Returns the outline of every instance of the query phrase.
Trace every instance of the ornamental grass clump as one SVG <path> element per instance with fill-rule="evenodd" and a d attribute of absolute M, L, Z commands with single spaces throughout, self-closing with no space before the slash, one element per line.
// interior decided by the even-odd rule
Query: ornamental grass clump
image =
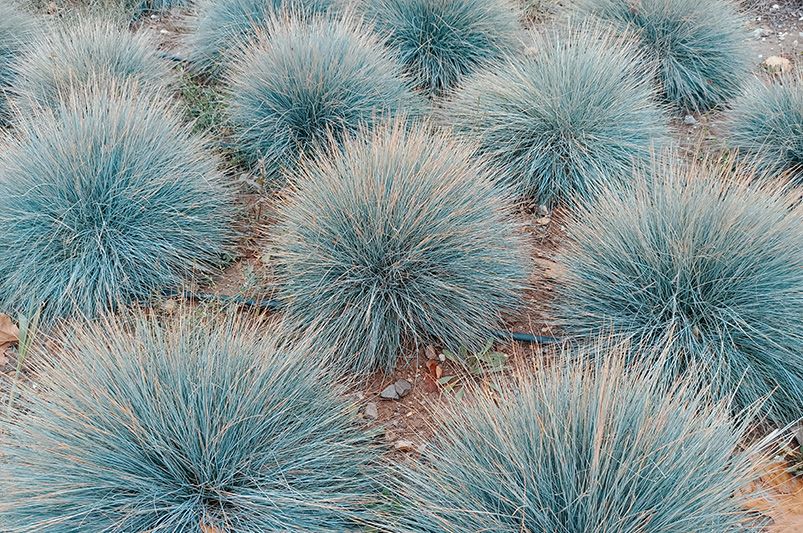
<path fill-rule="evenodd" d="M 77 88 L 95 83 L 100 84 L 111 82 L 123 83 L 130 79 L 138 83 L 140 92 L 149 89 L 162 90 L 168 85 L 172 77 L 170 66 L 161 56 L 146 32 L 132 33 L 109 19 L 92 17 L 64 23 L 49 33 L 45 33 L 31 44 L 28 51 L 14 64 L 15 82 L 12 92 L 14 105 L 23 114 L 31 113 L 36 107 L 55 108 L 60 97 L 69 93 L 71 88 Z"/>
<path fill-rule="evenodd" d="M 474 150 L 422 125 L 409 129 L 402 120 L 347 141 L 332 159 L 322 157 L 302 166 L 278 213 L 270 255 L 276 270 L 279 298 L 284 302 L 290 319 L 311 331 L 322 345 L 333 346 L 341 365 L 361 374 L 377 368 L 387 371 L 394 369 L 401 343 L 439 342 L 455 350 L 462 346 L 479 350 L 501 324 L 503 313 L 517 308 L 528 278 L 529 264 L 528 252 L 513 210 L 510 191 L 496 185 L 491 167 L 474 158 Z"/>
<path fill-rule="evenodd" d="M 54 531 L 207 532 L 358 531 L 358 526 L 373 522 L 377 497 L 378 455 L 375 445 L 356 419 L 356 408 L 336 394 L 334 382 L 309 359 L 308 346 L 289 347 L 251 323 L 201 313 L 180 315 L 162 321 L 136 313 L 120 318 L 109 318 L 85 325 L 71 325 L 56 353 L 39 352 L 36 386 L 21 385 L 20 410 L 0 414 L 0 530 L 36 533 Z"/>
<path fill-rule="evenodd" d="M 193 0 L 131 0 L 132 4 L 136 7 L 135 13 L 140 14 L 150 12 L 160 12 L 169 10 L 174 8 L 187 6 Z"/>
<path fill-rule="evenodd" d="M 402 67 L 382 46 L 376 38 L 355 22 L 316 18 L 308 22 L 297 18 L 280 18 L 272 21 L 267 33 L 246 48 L 235 58 L 229 74 L 225 99 L 234 144 L 248 163 L 262 172 L 270 181 L 281 178 L 284 170 L 293 171 L 303 154 L 329 147 L 332 141 L 338 144 L 359 130 L 401 113 L 411 118 L 424 112 L 424 100 L 413 93 L 409 84 L 402 77 Z"/>
<path fill-rule="evenodd" d="M 492 160 L 500 170 L 500 178 L 510 184 L 522 197 L 540 204 L 553 204 L 566 200 L 591 201 L 598 192 L 611 184 L 630 181 L 634 166 L 646 164 L 669 136 L 667 121 L 648 77 L 644 75 L 639 53 L 630 42 L 592 25 L 562 31 L 529 36 L 531 55 L 510 58 L 498 68 L 481 73 L 469 79 L 441 109 L 442 121 L 450 125 L 458 136 L 478 140 L 481 152 Z"/>
<path fill-rule="evenodd" d="M 200 0 L 195 8 L 195 12 L 189 20 L 190 30 L 185 40 L 191 66 L 195 72 L 216 80 L 225 70 L 229 54 L 242 46 L 267 26 L 269 21 L 276 16 L 289 13 L 302 17 L 327 13 L 333 4 L 332 0 Z"/>
<path fill-rule="evenodd" d="M 14 86 L 14 73 L 12 66 L 24 50 L 26 44 L 38 34 L 38 27 L 40 23 L 31 15 L 26 12 L 16 3 L 12 0 L 4 0 L 0 5 L 0 125 L 6 124 L 10 118 L 7 101 L 8 92 Z"/>
<path fill-rule="evenodd" d="M 737 410 L 766 398 L 760 415 L 781 426 L 800 418 L 803 400 L 803 206 L 787 186 L 755 178 L 730 162 L 685 164 L 676 161 L 655 166 L 649 178 L 640 178 L 633 191 L 613 190 L 588 207 L 578 207 L 567 224 L 568 241 L 561 259 L 566 271 L 556 297 L 555 317 L 567 335 L 586 339 L 609 333 L 645 345 L 668 343 L 672 354 L 663 364 L 668 375 L 684 374 L 691 364 L 720 395 L 732 396 Z M 644 358 L 644 354 L 633 352 L 633 359 Z"/>
<path fill-rule="evenodd" d="M 504 55 L 518 51 L 521 27 L 518 7 L 507 0 L 357 0 L 355 10 L 366 18 L 386 41 L 388 46 L 395 50 L 420 89 L 433 96 L 439 96 L 452 90 L 468 75 L 497 61 Z"/>
<path fill-rule="evenodd" d="M 730 115 L 729 134 L 727 142 L 730 147 L 739 151 L 740 155 L 766 173 L 773 175 L 789 173 L 798 185 L 803 185 L 803 73 L 785 75 L 778 81 L 767 85 L 756 79 L 734 103 Z"/>
<path fill-rule="evenodd" d="M 134 84 L 90 86 L 70 93 L 53 109 L 17 117 L 14 134 L 7 138 L 0 152 L 0 280 L 0 308 L 5 312 L 25 312 L 44 303 L 43 320 L 76 314 L 93 317 L 124 303 L 149 297 L 152 293 L 176 289 L 186 282 L 218 271 L 233 250 L 234 195 L 203 138 L 191 135 L 189 125 L 183 124 L 181 110 L 169 103 L 168 95 L 157 98 L 141 95 Z"/>
<path fill-rule="evenodd" d="M 639 39 L 644 50 L 657 66 L 657 78 L 666 100 L 682 110 L 703 112 L 723 104 L 739 94 L 752 66 L 750 50 L 746 42 L 748 38 L 745 20 L 731 0 L 637 0 L 578 0 L 577 5 L 581 15 L 595 17 L 611 24 L 623 32 L 632 33 Z"/>
<path fill-rule="evenodd" d="M 744 506 L 752 495 L 748 485 L 758 477 L 758 467 L 767 457 L 764 442 L 743 448 L 751 424 L 744 419 L 731 420 L 727 403 L 711 402 L 688 380 L 665 386 L 658 368 L 626 370 L 620 362 L 621 349 L 600 347 L 588 350 L 607 363 L 587 366 L 573 362 L 558 362 L 496 389 L 476 390 L 466 403 L 439 406 L 434 442 L 420 459 L 399 467 L 393 481 L 400 496 L 402 513 L 395 530 L 420 533 L 449 531 L 538 532 L 575 533 L 579 532 L 660 533 L 763 531 Z"/>

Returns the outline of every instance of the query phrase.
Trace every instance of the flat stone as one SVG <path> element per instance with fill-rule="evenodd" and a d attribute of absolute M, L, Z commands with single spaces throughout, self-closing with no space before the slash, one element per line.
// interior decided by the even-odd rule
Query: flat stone
<path fill-rule="evenodd" d="M 364 406 L 363 410 L 363 414 L 367 419 L 372 420 L 376 420 L 378 417 L 378 409 L 376 403 L 370 402 Z"/>
<path fill-rule="evenodd" d="M 408 380 L 402 379 L 397 381 L 394 385 L 395 390 L 398 396 L 402 398 L 408 395 L 412 389 L 412 385 Z"/>
<path fill-rule="evenodd" d="M 398 400 L 400 397 L 396 389 L 395 384 L 391 384 L 386 387 L 380 394 L 380 398 L 387 400 Z"/>
<path fill-rule="evenodd" d="M 693 125 L 697 123 L 696 119 L 691 115 L 686 115 L 684 119 L 684 124 L 689 125 Z"/>

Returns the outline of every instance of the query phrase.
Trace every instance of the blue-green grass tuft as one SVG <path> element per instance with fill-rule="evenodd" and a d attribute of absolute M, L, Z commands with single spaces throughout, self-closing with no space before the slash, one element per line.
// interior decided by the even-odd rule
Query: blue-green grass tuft
<path fill-rule="evenodd" d="M 363 127 L 367 127 L 403 112 L 409 117 L 421 115 L 426 107 L 424 99 L 414 93 L 402 74 L 402 67 L 382 46 L 375 37 L 358 24 L 347 20 L 280 18 L 271 22 L 266 35 L 243 49 L 233 62 L 228 80 L 225 100 L 234 144 L 249 164 L 258 169 L 271 181 L 280 178 L 284 171 L 292 172 L 302 154 L 329 147 L 332 140 L 337 144 Z"/>
<path fill-rule="evenodd" d="M 357 0 L 355 9 L 369 21 L 392 49 L 396 51 L 420 89 L 433 96 L 439 96 L 451 91 L 467 76 L 499 60 L 505 54 L 517 52 L 520 48 L 520 12 L 515 4 L 506 0 Z"/>
<path fill-rule="evenodd" d="M 803 248 L 803 207 L 785 185 L 747 183 L 751 180 L 763 181 L 728 161 L 687 164 L 675 161 L 654 165 L 651 178 L 639 179 L 634 191 L 610 191 L 592 206 L 578 207 L 567 224 L 568 240 L 561 261 L 567 271 L 556 296 L 555 318 L 569 336 L 589 339 L 607 333 L 644 345 L 668 343 L 672 354 L 664 365 L 669 376 L 683 374 L 691 364 L 720 395 L 733 396 L 736 409 L 743 409 L 769 396 L 760 415 L 781 426 L 800 418 L 803 404 Z"/>
<path fill-rule="evenodd" d="M 789 173 L 797 185 L 803 185 L 803 73 L 785 75 L 773 84 L 766 84 L 756 79 L 734 103 L 729 115 L 728 146 L 739 151 L 740 155 L 766 173 L 774 175 Z"/>
<path fill-rule="evenodd" d="M 207 150 L 207 141 L 190 133 L 190 127 L 182 122 L 181 110 L 169 103 L 167 94 L 157 98 L 143 96 L 134 84 L 89 86 L 66 96 L 55 109 L 18 117 L 14 134 L 7 138 L 0 152 L 0 287 L 0 308 L 5 312 L 25 312 L 44 303 L 44 320 L 77 314 L 92 317 L 130 301 L 146 298 L 155 292 L 174 290 L 188 281 L 216 272 L 232 251 L 234 235 L 232 225 L 236 213 L 233 191 L 217 168 L 217 158 Z"/>
<path fill-rule="evenodd" d="M 439 405 L 434 440 L 422 457 L 400 466 L 392 482 L 400 496 L 402 515 L 394 530 L 415 533 L 484 531 L 503 532 L 659 532 L 664 533 L 762 531 L 745 506 L 752 495 L 749 484 L 755 481 L 771 449 L 763 442 L 743 448 L 751 424 L 745 420 L 730 420 L 727 403 L 708 401 L 690 381 L 666 385 L 658 369 L 624 369 L 619 348 L 595 347 L 588 356 L 609 361 L 588 367 L 574 362 L 559 362 L 499 387 L 474 391 L 463 404 Z"/>
<path fill-rule="evenodd" d="M 528 41 L 531 54 L 511 58 L 496 68 L 470 78 L 441 109 L 442 121 L 450 125 L 459 136 L 479 141 L 481 151 L 500 168 L 500 179 L 508 183 L 523 197 L 541 204 L 553 204 L 569 199 L 588 202 L 609 184 L 630 181 L 634 165 L 642 165 L 650 161 L 655 150 L 669 139 L 667 119 L 657 100 L 655 90 L 644 73 L 637 49 L 627 41 L 593 26 L 583 26 L 565 31 L 531 35 Z"/>
<path fill-rule="evenodd" d="M 185 40 L 190 62 L 194 71 L 216 80 L 225 70 L 231 52 L 236 50 L 252 39 L 260 29 L 264 29 L 272 18 L 291 12 L 297 16 L 321 15 L 328 12 L 333 6 L 333 0 L 200 0 L 195 7 L 195 12 L 189 20 L 190 30 Z"/>
<path fill-rule="evenodd" d="M 189 6 L 194 0 L 133 0 L 133 2 L 136 7 L 136 13 L 141 14 L 151 12 L 163 12 L 175 8 Z"/>
<path fill-rule="evenodd" d="M 36 386 L 21 385 L 20 410 L 0 414 L 0 529 L 19 533 L 129 531 L 188 532 L 357 531 L 359 526 L 375 522 L 378 487 L 379 454 L 371 436 L 360 427 L 354 406 L 337 396 L 335 382 L 310 360 L 309 346 L 289 347 L 253 323 L 197 312 L 159 321 L 145 315 L 133 314 L 82 325 L 70 325 L 57 354 L 39 351 Z"/>
<path fill-rule="evenodd" d="M 172 79 L 171 67 L 161 56 L 146 32 L 134 33 L 107 18 L 87 17 L 66 22 L 33 42 L 23 56 L 14 64 L 15 82 L 13 89 L 13 105 L 23 114 L 29 114 L 39 107 L 56 108 L 60 97 L 69 93 L 71 89 L 95 83 L 101 84 L 109 82 L 124 83 L 129 80 L 136 82 L 142 91 L 152 88 L 158 91 L 166 88 Z"/>
<path fill-rule="evenodd" d="M 657 65 L 657 78 L 667 101 L 682 110 L 703 112 L 726 103 L 739 94 L 752 66 L 746 22 L 734 3 L 730 0 L 578 0 L 577 6 L 581 14 L 593 16 L 610 23 L 621 31 L 634 34 L 639 38 L 646 53 Z"/>
<path fill-rule="evenodd" d="M 27 43 L 38 35 L 41 22 L 37 21 L 35 17 L 25 11 L 14 0 L 4 0 L 0 5 L 0 124 L 6 124 L 10 117 L 7 101 L 8 93 L 14 84 L 14 74 L 12 66 L 24 50 Z"/>
<path fill-rule="evenodd" d="M 474 150 L 420 124 L 408 130 L 403 119 L 348 141 L 332 159 L 322 157 L 302 165 L 278 213 L 269 255 L 275 266 L 279 297 L 284 301 L 290 320 L 303 325 L 325 345 L 334 347 L 340 365 L 358 373 L 394 369 L 402 343 L 438 342 L 455 350 L 464 345 L 478 350 L 502 323 L 503 314 L 519 307 L 529 271 L 529 253 L 514 213 L 510 191 L 495 184 L 492 169 L 474 157 Z"/>

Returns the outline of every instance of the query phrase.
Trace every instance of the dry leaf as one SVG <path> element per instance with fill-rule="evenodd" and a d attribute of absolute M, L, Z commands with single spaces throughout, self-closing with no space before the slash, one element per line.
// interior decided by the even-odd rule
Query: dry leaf
<path fill-rule="evenodd" d="M 443 367 L 439 364 L 437 360 L 432 359 L 427 361 L 425 365 L 429 373 L 429 375 L 433 377 L 437 380 L 441 378 L 443 374 Z"/>
<path fill-rule="evenodd" d="M 768 72 L 773 73 L 781 73 L 788 72 L 791 68 L 791 61 L 785 57 L 777 56 L 770 56 L 762 63 Z"/>
<path fill-rule="evenodd" d="M 766 495 L 758 497 L 749 503 L 749 507 L 758 511 L 772 518 L 773 524 L 767 528 L 767 533 L 795 533 L 803 531 L 803 480 L 790 474 L 785 463 L 773 463 L 768 469 L 766 473 L 753 489 L 759 488 L 766 491 Z"/>
<path fill-rule="evenodd" d="M 19 328 L 14 324 L 9 316 L 4 314 L 0 314 L 0 351 L 4 352 L 5 349 L 19 341 Z"/>

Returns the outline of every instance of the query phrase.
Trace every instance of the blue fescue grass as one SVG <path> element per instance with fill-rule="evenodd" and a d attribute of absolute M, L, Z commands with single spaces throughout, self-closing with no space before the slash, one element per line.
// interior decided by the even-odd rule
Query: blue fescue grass
<path fill-rule="evenodd" d="M 765 173 L 773 174 L 790 173 L 798 185 L 803 185 L 803 73 L 785 75 L 778 81 L 767 85 L 756 79 L 735 102 L 729 116 L 729 129 L 727 142 L 730 147 L 737 150 L 747 160 L 756 165 Z"/>
<path fill-rule="evenodd" d="M 288 347 L 252 323 L 195 312 L 162 321 L 136 313 L 123 319 L 110 318 L 86 325 L 70 325 L 57 355 L 39 349 L 36 387 L 24 386 L 19 400 L 20 410 L 0 419 L 0 529 L 19 533 L 129 531 L 197 532 L 350 531 L 371 520 L 376 506 L 378 454 L 370 436 L 359 427 L 354 406 L 337 396 L 334 382 L 311 361 L 307 346 Z"/>
<path fill-rule="evenodd" d="M 179 7 L 184 7 L 191 4 L 192 0 L 132 0 L 137 13 L 160 12 Z"/>
<path fill-rule="evenodd" d="M 70 89 L 96 83 L 136 81 L 142 91 L 149 88 L 164 90 L 172 79 L 170 65 L 163 59 L 147 34 L 143 32 L 135 34 L 108 19 L 99 17 L 82 17 L 63 24 L 31 43 L 28 50 L 14 64 L 13 106 L 22 114 L 29 114 L 39 107 L 56 108 L 60 95 L 69 94 Z"/>
<path fill-rule="evenodd" d="M 431 95 L 437 96 L 451 91 L 466 76 L 498 60 L 505 54 L 518 51 L 520 43 L 520 13 L 515 4 L 506 0 L 356 0 L 355 7 L 398 54 L 419 88 Z"/>
<path fill-rule="evenodd" d="M 38 27 L 41 23 L 36 20 L 33 16 L 22 9 L 20 5 L 11 0 L 0 2 L 0 124 L 6 124 L 9 118 L 7 99 L 8 92 L 14 84 L 13 72 L 11 66 L 22 52 L 26 44 L 38 34 Z"/>
<path fill-rule="evenodd" d="M 407 131 L 403 119 L 348 141 L 334 159 L 321 158 L 301 166 L 291 190 L 279 208 L 269 253 L 276 270 L 279 297 L 285 303 L 289 317 L 315 333 L 322 344 L 335 347 L 339 365 L 359 373 L 394 369 L 402 342 L 439 342 L 455 351 L 461 346 L 479 350 L 500 324 L 504 312 L 518 308 L 530 267 L 527 250 L 513 211 L 510 192 L 495 185 L 492 169 L 473 157 L 473 149 L 421 125 Z"/>
<path fill-rule="evenodd" d="M 654 149 L 664 143 L 669 136 L 666 118 L 636 50 L 628 40 L 618 38 L 594 26 L 578 26 L 562 32 L 533 33 L 528 40 L 530 55 L 510 58 L 496 68 L 471 77 L 440 110 L 442 121 L 450 125 L 459 136 L 479 140 L 481 152 L 497 164 L 501 179 L 512 185 L 522 197 L 544 204 L 553 204 L 566 199 L 589 201 L 609 184 L 630 180 L 633 166 L 649 162 Z"/>
<path fill-rule="evenodd" d="M 196 0 L 24 0 L 36 9 L 43 11 L 47 10 L 49 14 L 54 5 L 56 10 L 68 13 L 73 12 L 93 12 L 107 16 L 111 15 L 126 20 L 136 19 L 148 13 L 161 13 L 174 8 L 190 6 Z"/>
<path fill-rule="evenodd" d="M 401 498 L 403 514 L 395 530 L 420 533 L 483 531 L 506 532 L 659 532 L 663 533 L 761 531 L 744 506 L 751 495 L 748 485 L 756 479 L 770 449 L 764 442 L 742 448 L 751 424 L 745 420 L 730 420 L 727 403 L 711 402 L 689 380 L 667 385 L 657 368 L 626 370 L 620 362 L 621 348 L 594 347 L 584 355 L 609 361 L 589 367 L 563 361 L 492 390 L 476 390 L 467 405 L 453 404 L 439 406 L 434 442 L 421 459 L 399 467 L 393 482 Z"/>
<path fill-rule="evenodd" d="M 424 99 L 414 94 L 410 86 L 402 77 L 402 67 L 382 46 L 376 38 L 354 21 L 319 18 L 309 21 L 286 17 L 273 20 L 264 36 L 243 49 L 234 61 L 227 79 L 226 104 L 235 147 L 252 167 L 257 168 L 271 181 L 281 177 L 284 170 L 292 172 L 302 154 L 329 146 L 330 141 L 340 142 L 360 129 L 403 112 L 409 117 L 422 114 L 425 107 Z"/>
<path fill-rule="evenodd" d="M 738 95 L 751 67 L 751 54 L 746 42 L 748 37 L 746 23 L 731 0 L 637 0 L 577 0 L 580 13 L 593 16 L 610 23 L 624 32 L 632 32 L 639 38 L 645 51 L 658 64 L 657 76 L 666 100 L 682 110 L 703 112 L 723 104 Z"/>
<path fill-rule="evenodd" d="M 761 414 L 780 426 L 800 418 L 803 394 L 803 206 L 781 184 L 747 185 L 749 180 L 761 181 L 729 161 L 714 163 L 707 161 L 689 166 L 677 161 L 655 165 L 652 179 L 642 179 L 632 192 L 611 191 L 590 207 L 578 207 L 568 224 L 569 239 L 561 260 L 567 271 L 558 291 L 554 315 L 568 336 L 590 338 L 609 332 L 616 336 L 635 339 L 638 344 L 670 342 L 673 355 L 665 364 L 668 375 L 683 374 L 691 363 L 721 395 L 732 395 L 737 410 L 769 395 Z"/>
<path fill-rule="evenodd" d="M 332 0 L 200 0 L 195 8 L 195 13 L 189 20 L 190 30 L 185 40 L 191 65 L 196 73 L 202 74 L 212 79 L 217 79 L 224 71 L 229 53 L 253 38 L 260 29 L 264 29 L 270 19 L 281 14 L 290 12 L 299 17 L 324 14 L 329 11 L 332 5 Z"/>
<path fill-rule="evenodd" d="M 0 285 L 0 308 L 5 312 L 27 312 L 32 305 L 45 304 L 43 319 L 76 314 L 94 316 L 125 302 L 147 297 L 154 292 L 174 289 L 191 278 L 199 278 L 216 271 L 233 246 L 233 192 L 216 166 L 218 161 L 207 149 L 205 139 L 191 135 L 190 126 L 182 123 L 180 110 L 169 103 L 169 96 L 144 97 L 132 83 L 86 87 L 65 97 L 56 109 L 18 117 L 15 132 L 0 149 Z"/>

